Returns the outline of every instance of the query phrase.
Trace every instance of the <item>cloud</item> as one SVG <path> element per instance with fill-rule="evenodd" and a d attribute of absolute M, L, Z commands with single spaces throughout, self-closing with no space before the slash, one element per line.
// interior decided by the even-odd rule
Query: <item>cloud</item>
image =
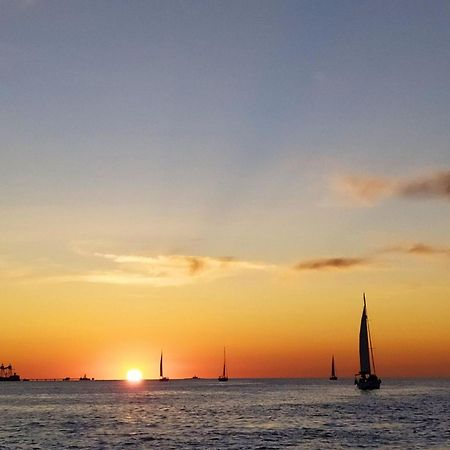
<path fill-rule="evenodd" d="M 422 243 L 416 243 L 408 245 L 401 245 L 389 247 L 384 250 L 386 252 L 395 252 L 407 254 L 420 255 L 424 256 L 431 255 L 437 255 L 450 256 L 450 247 L 434 246 Z"/>
<path fill-rule="evenodd" d="M 198 281 L 209 281 L 228 276 L 233 276 L 252 271 L 268 272 L 277 269 L 274 265 L 264 263 L 238 260 L 231 257 L 217 257 L 182 255 L 159 255 L 155 256 L 123 255 L 96 253 L 95 256 L 112 262 L 114 267 L 108 270 L 91 272 L 83 276 L 84 281 L 96 283 L 131 284 L 145 284 L 157 286 L 176 286 L 188 284 Z"/>
<path fill-rule="evenodd" d="M 397 190 L 399 194 L 405 197 L 418 198 L 435 198 L 433 197 L 444 198 L 450 201 L 450 171 L 443 171 L 431 175 L 431 176 L 410 180 L 403 183 L 398 186 Z"/>
<path fill-rule="evenodd" d="M 385 179 L 373 177 L 368 177 L 349 176 L 338 179 L 335 185 L 336 190 L 344 197 L 364 204 L 369 205 L 382 198 L 387 196 L 392 195 L 393 189 L 392 183 Z"/>
<path fill-rule="evenodd" d="M 294 267 L 295 269 L 300 271 L 305 270 L 316 270 L 345 269 L 349 269 L 368 265 L 370 262 L 368 258 L 357 258 L 339 257 L 334 258 L 327 258 L 311 260 L 297 263 Z"/>
<path fill-rule="evenodd" d="M 415 199 L 436 198 L 442 198 L 450 201 L 450 170 L 436 172 L 426 176 L 400 180 L 395 180 L 379 177 L 349 176 L 343 177 L 337 180 L 335 184 L 335 189 L 346 198 L 359 201 L 361 203 L 370 205 L 386 197 L 398 197 Z"/>

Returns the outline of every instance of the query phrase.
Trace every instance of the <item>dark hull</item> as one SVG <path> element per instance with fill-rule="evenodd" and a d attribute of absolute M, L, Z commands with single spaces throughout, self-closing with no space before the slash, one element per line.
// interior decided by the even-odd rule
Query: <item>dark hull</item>
<path fill-rule="evenodd" d="M 218 381 L 224 382 L 228 381 L 228 377 L 220 376 L 218 379 Z"/>
<path fill-rule="evenodd" d="M 0 377 L 0 382 L 5 381 L 20 381 L 20 376 L 15 374 L 16 375 L 13 375 L 5 377 Z"/>
<path fill-rule="evenodd" d="M 359 389 L 364 390 L 372 390 L 379 389 L 381 384 L 381 379 L 380 379 L 375 375 L 370 375 L 368 378 L 364 377 L 360 377 L 359 379 L 355 379 L 355 383 Z"/>
<path fill-rule="evenodd" d="M 164 382 L 168 382 L 169 380 L 169 378 L 165 377 L 163 377 L 159 379 L 159 381 Z"/>
<path fill-rule="evenodd" d="M 332 376 L 328 379 L 334 381 L 338 379 L 336 376 Z"/>

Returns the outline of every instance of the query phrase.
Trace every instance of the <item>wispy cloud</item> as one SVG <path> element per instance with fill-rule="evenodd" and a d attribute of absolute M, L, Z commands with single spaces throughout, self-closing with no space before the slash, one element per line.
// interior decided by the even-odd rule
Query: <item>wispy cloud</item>
<path fill-rule="evenodd" d="M 450 247 L 438 246 L 434 246 L 422 243 L 414 243 L 407 245 L 400 245 L 388 247 L 382 251 L 387 252 L 394 252 L 406 254 L 419 255 L 425 256 L 429 255 L 433 256 L 434 255 L 450 256 Z"/>
<path fill-rule="evenodd" d="M 95 256 L 113 262 L 113 267 L 109 270 L 92 272 L 83 276 L 85 281 L 97 283 L 132 284 L 145 284 L 157 286 L 177 286 L 192 283 L 198 281 L 210 281 L 228 276 L 237 275 L 252 271 L 262 271 L 266 272 L 275 270 L 277 266 L 265 263 L 238 260 L 231 257 L 217 257 L 182 255 L 163 255 L 151 256 L 106 254 L 96 253 Z"/>
<path fill-rule="evenodd" d="M 314 270 L 318 271 L 322 270 L 339 269 L 351 269 L 364 266 L 367 266 L 371 261 L 367 258 L 358 258 L 338 257 L 333 258 L 327 258 L 310 260 L 302 262 L 297 263 L 294 267 L 295 269 L 300 271 L 305 270 Z"/>
<path fill-rule="evenodd" d="M 424 176 L 400 180 L 396 180 L 379 177 L 349 176 L 343 177 L 335 181 L 335 188 L 339 193 L 352 200 L 368 205 L 387 197 L 420 198 L 424 199 L 429 198 L 442 198 L 450 201 L 450 170 L 437 172 Z"/>
<path fill-rule="evenodd" d="M 399 184 L 397 188 L 397 192 L 404 197 L 419 198 L 426 198 L 441 197 L 450 200 L 450 170 L 436 173 L 429 176 L 410 180 Z"/>

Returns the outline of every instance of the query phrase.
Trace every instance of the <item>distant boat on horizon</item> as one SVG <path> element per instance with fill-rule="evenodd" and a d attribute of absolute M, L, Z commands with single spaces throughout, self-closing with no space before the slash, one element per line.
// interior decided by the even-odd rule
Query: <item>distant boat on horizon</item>
<path fill-rule="evenodd" d="M 0 382 L 3 381 L 20 381 L 20 376 L 14 372 L 14 370 L 11 364 L 7 365 L 9 366 L 4 366 L 2 363 L 0 366 Z"/>
<path fill-rule="evenodd" d="M 218 377 L 218 381 L 223 382 L 224 382 L 228 381 L 228 376 L 226 364 L 226 352 L 224 347 L 224 356 L 223 369 L 222 374 Z"/>
<path fill-rule="evenodd" d="M 79 381 L 94 381 L 94 378 L 90 378 L 86 376 L 88 375 L 84 374 L 83 376 L 79 378 Z"/>
<path fill-rule="evenodd" d="M 369 327 L 366 304 L 365 294 L 363 294 L 363 299 L 364 305 L 361 319 L 359 337 L 359 346 L 360 370 L 358 374 L 355 375 L 360 377 L 355 379 L 355 383 L 359 389 L 364 390 L 380 389 L 381 380 L 377 377 L 376 373 L 371 336 Z"/>
<path fill-rule="evenodd" d="M 330 380 L 334 381 L 338 379 L 335 373 L 335 367 L 334 354 L 332 357 L 331 371 L 331 375 L 329 379 Z"/>
<path fill-rule="evenodd" d="M 169 380 L 169 378 L 168 378 L 163 375 L 163 353 L 161 350 L 160 363 L 160 377 L 159 381 L 164 382 L 170 381 Z"/>

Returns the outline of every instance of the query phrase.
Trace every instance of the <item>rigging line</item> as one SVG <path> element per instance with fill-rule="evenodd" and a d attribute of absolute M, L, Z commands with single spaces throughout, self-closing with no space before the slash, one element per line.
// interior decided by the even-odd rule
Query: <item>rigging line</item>
<path fill-rule="evenodd" d="M 373 353 L 373 349 L 371 337 L 369 322 L 367 315 L 367 325 L 369 340 L 369 344 L 371 356 L 373 369 L 373 373 L 376 374 L 376 370 L 374 358 Z"/>

